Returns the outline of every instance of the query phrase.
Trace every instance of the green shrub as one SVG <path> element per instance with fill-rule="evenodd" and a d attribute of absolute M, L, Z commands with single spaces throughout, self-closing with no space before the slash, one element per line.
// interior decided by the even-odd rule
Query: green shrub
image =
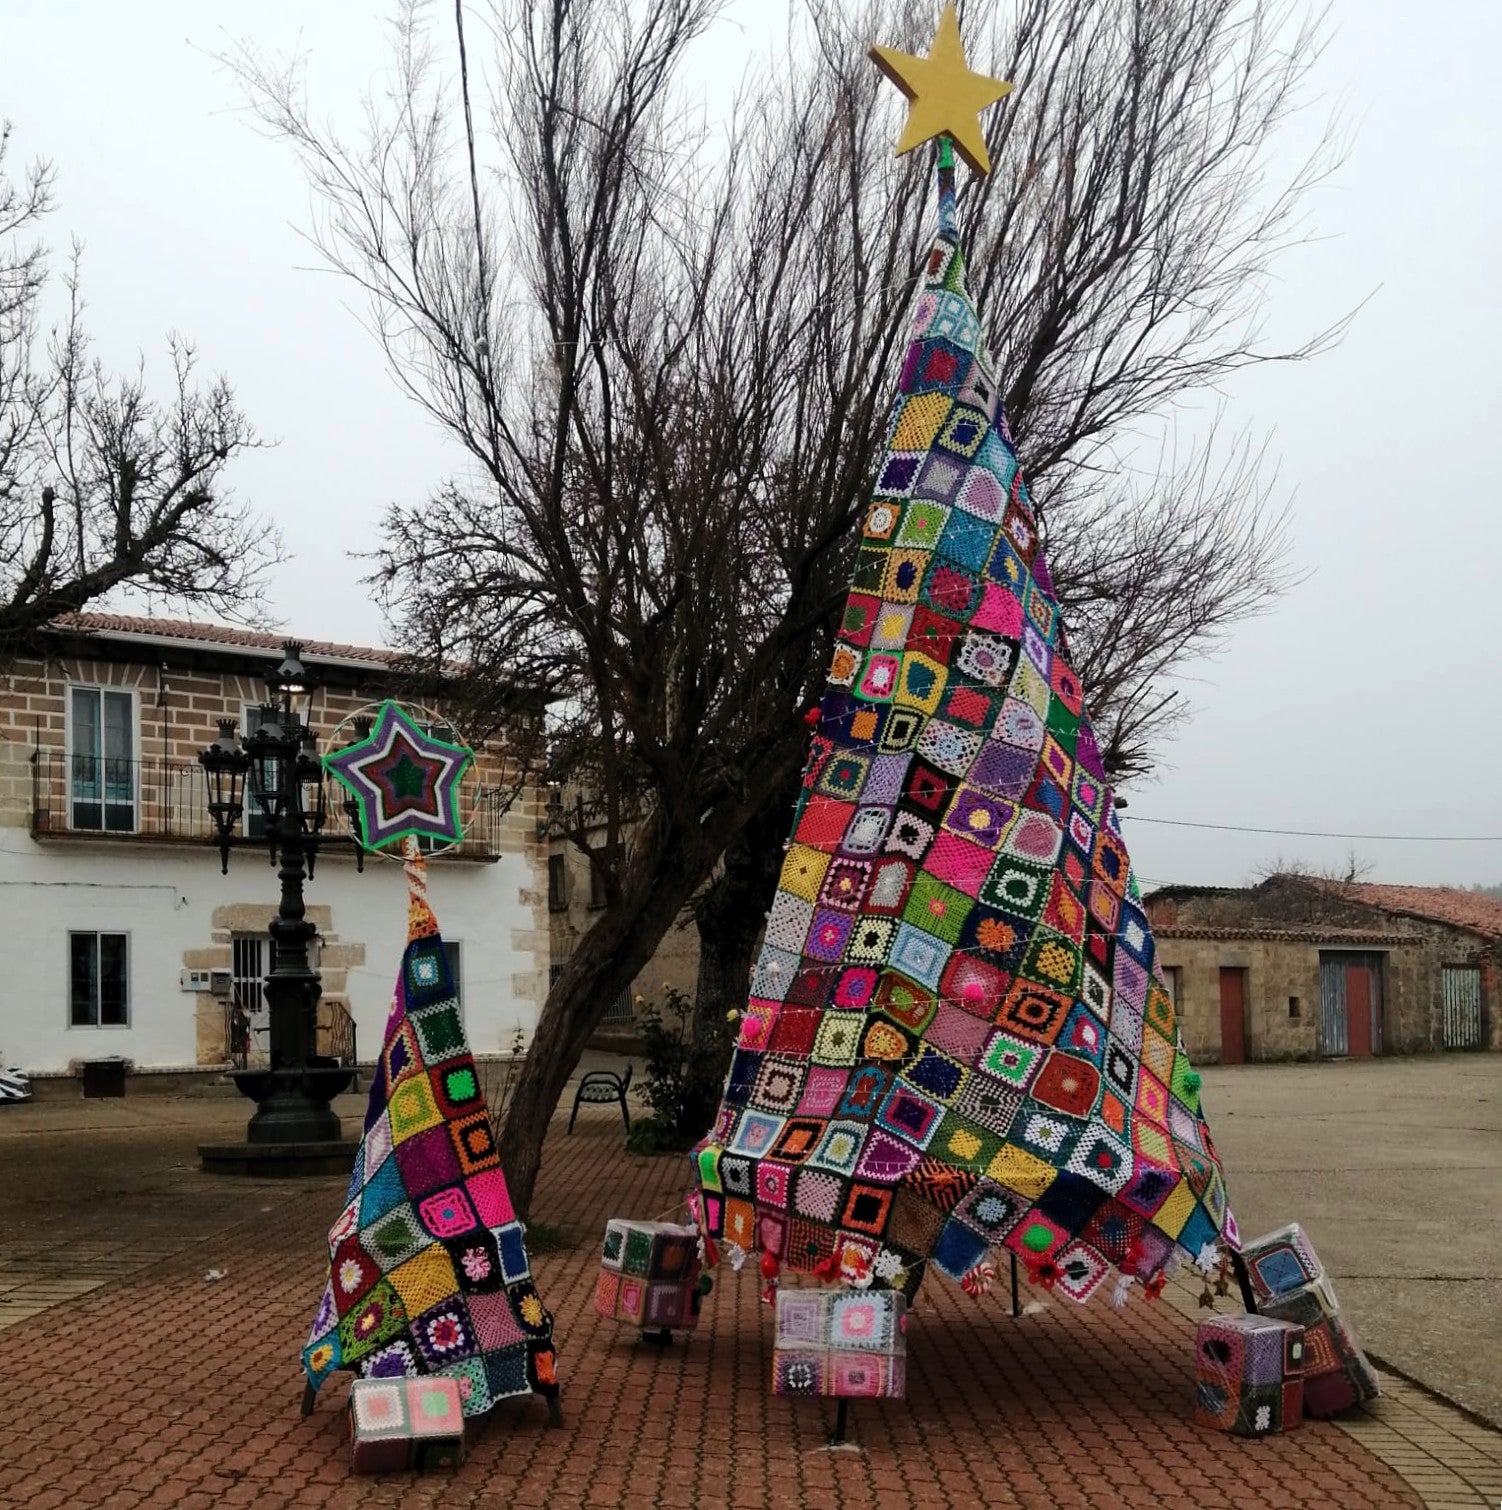
<path fill-rule="evenodd" d="M 695 1042 L 693 1004 L 684 993 L 667 986 L 664 998 L 665 1013 L 655 1004 L 646 1004 L 637 1019 L 646 1059 L 642 1093 L 653 1115 L 634 1122 L 627 1144 L 632 1151 L 647 1154 L 684 1152 L 693 1147 L 708 1129 L 695 1124 L 703 1117 L 703 1106 L 716 1107 L 724 1072 L 725 1052 L 734 1027 L 728 1019 L 716 1023 L 709 1042 Z"/>

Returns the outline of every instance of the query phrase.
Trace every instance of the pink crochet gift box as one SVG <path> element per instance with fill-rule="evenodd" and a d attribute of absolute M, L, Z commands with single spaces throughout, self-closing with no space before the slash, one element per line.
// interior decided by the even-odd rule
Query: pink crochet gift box
<path fill-rule="evenodd" d="M 382 1473 L 460 1464 L 464 1455 L 464 1421 L 459 1384 L 453 1377 L 437 1376 L 355 1379 L 350 1386 L 349 1404 L 352 1469 L 358 1473 Z"/>
<path fill-rule="evenodd" d="M 778 1291 L 772 1393 L 852 1398 L 902 1398 L 905 1394 L 905 1341 L 906 1301 L 895 1291 L 783 1289 Z"/>

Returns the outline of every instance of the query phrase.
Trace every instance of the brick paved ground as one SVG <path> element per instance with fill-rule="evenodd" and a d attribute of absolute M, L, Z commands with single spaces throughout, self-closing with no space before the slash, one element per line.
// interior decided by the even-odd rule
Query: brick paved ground
<path fill-rule="evenodd" d="M 311 1421 L 298 1418 L 298 1353 L 322 1279 L 322 1236 L 340 1201 L 338 1183 L 201 1185 L 177 1169 L 159 1171 L 158 1198 L 204 1201 L 198 1242 L 105 1281 L 77 1299 L 30 1316 L 0 1333 L 0 1503 L 40 1509 L 95 1506 L 459 1505 L 686 1507 L 811 1505 L 1188 1506 L 1396 1506 L 1422 1503 L 1395 1471 L 1340 1427 L 1324 1423 L 1256 1444 L 1199 1432 L 1188 1422 L 1192 1319 L 1170 1304 L 1075 1308 L 1062 1301 L 1013 1322 L 999 1295 L 977 1303 L 941 1280 L 925 1290 L 909 1330 L 909 1400 L 858 1407 L 849 1448 L 825 1446 L 833 1408 L 769 1397 L 770 1311 L 758 1304 L 755 1277 L 723 1272 L 697 1335 L 661 1353 L 592 1314 L 597 1238 L 607 1214 L 656 1215 L 672 1205 L 684 1172 L 676 1160 L 637 1160 L 622 1153 L 619 1123 L 596 1112 L 569 1139 L 554 1124 L 537 1214 L 578 1234 L 579 1247 L 537 1259 L 540 1286 L 556 1316 L 568 1427 L 549 1432 L 541 1402 L 505 1402 L 474 1429 L 471 1459 L 457 1475 L 350 1479 L 339 1385 L 327 1388 Z M 228 1271 L 223 1281 L 206 1282 L 209 1267 Z M 60 1216 L 52 1236 L 70 1241 Z"/>

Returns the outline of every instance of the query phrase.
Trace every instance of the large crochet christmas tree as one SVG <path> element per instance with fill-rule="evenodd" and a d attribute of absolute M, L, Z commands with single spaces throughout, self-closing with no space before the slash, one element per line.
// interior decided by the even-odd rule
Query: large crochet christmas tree
<path fill-rule="evenodd" d="M 715 1244 L 770 1254 L 790 1269 L 914 1288 L 928 1262 L 961 1279 L 1004 1246 L 1052 1289 L 1083 1301 L 1116 1269 L 1154 1288 L 1176 1249 L 1207 1265 L 1233 1229 L 1220 1170 L 1130 864 L 999 395 L 999 383 L 965 279 L 948 143 L 941 143 L 938 236 L 930 256 L 783 867 L 720 1113 L 696 1160 L 703 1220 Z M 927 67 L 965 68 L 951 9 L 929 60 L 880 50 L 880 62 L 924 108 Z M 970 73 L 967 126 L 989 81 Z M 984 171 L 984 144 L 975 128 L 965 159 Z"/>
<path fill-rule="evenodd" d="M 457 1379 L 466 1417 L 484 1413 L 499 1399 L 536 1392 L 547 1396 L 556 1419 L 558 1387 L 550 1317 L 531 1277 L 523 1228 L 512 1208 L 474 1060 L 469 1049 L 441 935 L 427 899 L 425 866 L 414 839 L 405 839 L 409 903 L 408 934 L 345 1208 L 329 1234 L 329 1275 L 303 1358 L 311 1395 L 335 1370 L 348 1369 L 366 1377 L 441 1374 Z"/>

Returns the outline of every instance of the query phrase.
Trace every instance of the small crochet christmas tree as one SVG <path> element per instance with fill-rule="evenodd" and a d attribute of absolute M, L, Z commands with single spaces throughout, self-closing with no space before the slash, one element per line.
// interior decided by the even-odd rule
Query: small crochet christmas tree
<path fill-rule="evenodd" d="M 329 1276 L 303 1357 L 311 1395 L 332 1372 L 348 1368 L 367 1378 L 438 1374 L 457 1379 L 465 1416 L 479 1415 L 502 1398 L 536 1392 L 548 1396 L 556 1419 L 558 1387 L 550 1317 L 532 1280 L 523 1227 L 513 1211 L 474 1061 L 468 1045 L 444 946 L 427 899 L 425 865 L 413 837 L 404 839 L 409 902 L 407 940 L 345 1208 L 329 1234 Z"/>

